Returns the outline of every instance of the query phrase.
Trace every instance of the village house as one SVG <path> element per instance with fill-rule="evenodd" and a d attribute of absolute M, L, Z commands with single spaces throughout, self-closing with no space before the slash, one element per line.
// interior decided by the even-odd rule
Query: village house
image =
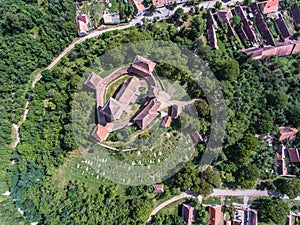
<path fill-rule="evenodd" d="M 251 45 L 253 45 L 256 41 L 257 40 L 256 35 L 254 31 L 249 24 L 248 20 L 244 11 L 242 7 L 240 6 L 236 6 L 234 10 L 235 14 L 241 18 L 241 22 L 243 23 L 243 27 L 239 29 L 241 31 L 238 31 L 242 40 L 250 42 Z"/>
<path fill-rule="evenodd" d="M 300 10 L 299 5 L 295 4 L 296 5 L 292 6 L 290 11 L 291 13 L 291 15 L 293 19 L 293 21 L 296 26 L 300 25 Z"/>
<path fill-rule="evenodd" d="M 182 207 L 182 217 L 185 223 L 185 225 L 192 225 L 192 224 L 195 220 L 195 212 L 196 212 L 195 208 L 189 205 L 185 204 L 183 204 Z"/>
<path fill-rule="evenodd" d="M 277 12 L 279 8 L 279 0 L 270 0 L 262 2 L 259 3 L 262 11 L 264 14 L 268 14 L 273 12 Z"/>
<path fill-rule="evenodd" d="M 172 118 L 171 116 L 165 116 L 162 121 L 161 126 L 167 128 L 171 126 Z"/>
<path fill-rule="evenodd" d="M 220 205 L 211 205 L 207 206 L 207 207 L 209 214 L 209 216 L 208 225 L 219 225 L 223 224 L 222 215 L 222 206 Z"/>
<path fill-rule="evenodd" d="M 252 56 L 253 59 L 259 59 L 270 56 L 276 56 L 280 57 L 289 55 L 294 54 L 300 53 L 300 41 L 298 40 L 294 41 L 290 40 L 276 45 L 274 46 L 268 45 L 262 48 L 260 47 L 255 47 L 242 50 L 242 52 L 248 55 Z"/>
<path fill-rule="evenodd" d="M 280 131 L 280 135 L 279 140 L 282 141 L 287 140 L 285 139 L 294 140 L 296 139 L 296 135 L 298 132 L 298 130 L 297 129 L 290 126 L 283 126 L 285 127 L 281 127 L 279 133 Z"/>
<path fill-rule="evenodd" d="M 265 44 L 270 45 L 275 45 L 274 41 L 267 25 L 262 15 L 259 10 L 257 3 L 252 3 L 250 7 L 254 16 L 255 16 L 256 20 L 256 25 L 264 39 L 265 39 Z"/>
<path fill-rule="evenodd" d="M 134 6 L 134 12 L 136 17 L 138 17 L 142 15 L 149 7 L 146 7 L 143 2 L 142 0 L 130 0 L 130 2 L 132 2 Z"/>
<path fill-rule="evenodd" d="M 98 141 L 102 142 L 103 141 L 104 141 L 112 130 L 113 126 L 111 123 L 107 123 L 105 126 L 98 124 L 97 124 L 95 128 L 92 132 L 91 136 Z"/>
<path fill-rule="evenodd" d="M 288 150 L 288 154 L 291 162 L 294 163 L 298 163 L 300 162 L 300 158 L 299 153 L 297 148 L 289 148 Z"/>
<path fill-rule="evenodd" d="M 177 1 L 175 0 L 152 0 L 152 4 L 158 8 L 161 7 L 173 4 L 173 3 Z"/>
<path fill-rule="evenodd" d="M 217 24 L 214 18 L 212 13 L 210 12 L 205 14 L 204 14 L 203 18 L 206 19 L 206 24 L 207 36 L 208 36 L 207 38 L 211 48 L 214 49 L 218 49 L 217 39 L 216 32 L 217 28 Z"/>
<path fill-rule="evenodd" d="M 241 208 L 237 207 L 235 211 L 235 217 L 233 221 L 233 224 L 236 225 L 258 225 L 258 211 L 253 209 L 247 208 Z"/>
<path fill-rule="evenodd" d="M 291 35 L 289 31 L 288 27 L 285 21 L 281 16 L 280 18 L 278 18 L 275 22 L 276 26 L 280 33 L 280 35 L 283 40 L 289 38 Z"/>
<path fill-rule="evenodd" d="M 277 174 L 280 176 L 286 176 L 288 172 L 288 170 L 285 160 L 286 156 L 285 155 L 285 149 L 286 149 L 284 145 L 281 144 L 278 148 L 277 151 L 278 155 L 275 159 L 275 162 L 277 166 L 276 169 Z"/>
<path fill-rule="evenodd" d="M 217 12 L 217 15 L 218 19 L 221 23 L 224 29 L 227 28 L 227 35 L 228 41 L 230 37 L 235 36 L 235 33 L 230 21 L 231 20 L 233 16 L 231 10 L 229 9 L 225 9 L 227 10 L 224 10 Z"/>
<path fill-rule="evenodd" d="M 88 19 L 87 15 L 83 14 L 84 15 L 77 16 L 76 18 L 78 30 L 78 35 L 80 36 L 84 36 L 88 34 Z"/>
<path fill-rule="evenodd" d="M 154 191 L 152 192 L 156 193 L 160 193 L 164 192 L 164 185 L 162 184 L 155 184 L 153 185 Z"/>
<path fill-rule="evenodd" d="M 104 24 L 110 25 L 119 24 L 120 22 L 120 17 L 119 13 L 110 13 L 104 12 L 103 16 Z"/>

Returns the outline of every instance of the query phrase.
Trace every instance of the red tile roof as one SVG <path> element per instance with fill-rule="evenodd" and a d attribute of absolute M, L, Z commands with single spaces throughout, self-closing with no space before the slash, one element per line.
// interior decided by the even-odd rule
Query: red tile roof
<path fill-rule="evenodd" d="M 167 5 L 172 4 L 177 1 L 175 0 L 152 0 L 152 4 L 156 6 L 157 7 L 161 7 Z"/>
<path fill-rule="evenodd" d="M 294 140 L 295 140 L 296 136 L 296 135 L 298 132 L 299 131 L 295 128 L 288 126 L 284 126 L 286 127 L 281 127 L 280 130 L 280 135 L 279 140 L 282 141 L 287 139 Z"/>
<path fill-rule="evenodd" d="M 162 121 L 162 124 L 161 125 L 166 128 L 170 127 L 171 126 L 172 118 L 171 116 L 165 116 Z"/>
<path fill-rule="evenodd" d="M 300 10 L 299 5 L 295 4 L 295 5 L 291 7 L 291 14 L 293 18 L 294 23 L 297 25 L 299 25 L 300 23 Z"/>
<path fill-rule="evenodd" d="M 289 148 L 288 151 L 289 157 L 291 162 L 295 163 L 299 163 L 300 162 L 300 158 L 299 153 L 297 148 Z"/>
<path fill-rule="evenodd" d="M 192 221 L 193 223 L 195 219 L 194 220 L 195 212 L 195 208 L 189 205 L 185 204 L 183 204 L 182 209 L 182 217 L 186 225 L 192 225 Z"/>
<path fill-rule="evenodd" d="M 252 55 L 252 58 L 255 59 L 260 59 L 264 57 L 271 56 L 278 56 L 280 57 L 289 55 L 294 54 L 300 53 L 300 41 L 298 40 L 296 41 L 287 41 L 279 44 L 275 46 L 266 46 L 262 48 L 260 47 L 249 48 L 244 50 L 242 50 L 242 52 L 248 55 Z"/>
<path fill-rule="evenodd" d="M 158 115 L 158 110 L 161 104 L 155 97 L 147 102 L 142 110 L 132 119 L 141 129 L 145 129 Z"/>
<path fill-rule="evenodd" d="M 140 71 L 146 75 L 150 75 L 154 69 L 154 68 L 156 65 L 156 63 L 141 56 L 137 55 L 134 60 L 133 64 L 130 66 L 133 68 L 139 71 Z M 142 76 L 142 74 L 137 74 L 140 75 Z"/>
<path fill-rule="evenodd" d="M 92 72 L 88 78 L 87 79 L 85 83 L 85 85 L 93 89 L 97 89 L 98 86 L 102 79 L 103 78 L 101 78 L 94 73 Z"/>
<path fill-rule="evenodd" d="M 82 16 L 77 16 L 76 20 L 77 18 L 78 34 L 79 36 L 83 36 L 87 34 L 88 32 L 87 19 L 87 15 L 80 15 Z"/>
<path fill-rule="evenodd" d="M 113 126 L 111 123 L 108 123 L 104 126 L 103 126 L 99 124 L 97 124 L 97 125 L 93 131 L 92 132 L 91 136 L 96 139 L 96 140 L 101 142 L 102 141 L 106 139 L 108 135 L 112 130 Z"/>
<path fill-rule="evenodd" d="M 264 14 L 268 14 L 269 13 L 278 11 L 279 7 L 279 0 L 270 0 L 268 1 L 262 2 L 260 3 L 262 7 L 262 11 Z"/>
<path fill-rule="evenodd" d="M 208 206 L 209 216 L 209 218 L 208 225 L 219 225 L 219 224 L 222 220 L 222 206 Z"/>
<path fill-rule="evenodd" d="M 135 0 L 131 0 L 131 1 L 133 4 L 135 8 L 135 14 L 138 14 L 144 12 L 147 8 L 144 6 L 143 1 Z"/>
<path fill-rule="evenodd" d="M 155 194 L 156 193 L 160 193 L 164 192 L 164 185 L 162 184 L 154 184 L 153 186 Z"/>

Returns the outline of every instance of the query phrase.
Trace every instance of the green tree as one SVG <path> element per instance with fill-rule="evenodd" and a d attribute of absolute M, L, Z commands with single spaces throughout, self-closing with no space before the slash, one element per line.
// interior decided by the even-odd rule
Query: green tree
<path fill-rule="evenodd" d="M 173 16 L 173 19 L 178 22 L 183 16 L 184 14 L 184 10 L 182 8 L 178 8 L 175 12 Z"/>
<path fill-rule="evenodd" d="M 288 179 L 286 178 L 280 178 L 274 181 L 274 185 L 276 186 L 277 190 L 281 192 L 283 194 L 287 195 L 290 199 L 294 199 L 299 195 L 300 191 L 300 180 L 297 178 Z"/>
<path fill-rule="evenodd" d="M 285 202 L 280 199 L 275 198 L 269 199 L 271 198 L 265 198 L 267 199 L 262 199 L 260 204 L 259 207 L 259 212 L 258 217 L 260 222 L 263 222 L 267 224 L 285 224 L 286 217 L 288 216 L 290 209 L 288 203 Z"/>

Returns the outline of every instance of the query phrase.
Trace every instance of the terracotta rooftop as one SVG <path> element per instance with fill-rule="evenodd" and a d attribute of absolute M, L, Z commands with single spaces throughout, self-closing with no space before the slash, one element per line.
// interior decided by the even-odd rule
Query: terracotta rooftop
<path fill-rule="evenodd" d="M 106 139 L 108 135 L 112 130 L 113 126 L 111 123 L 107 123 L 105 126 L 98 124 L 97 125 L 92 132 L 91 136 L 96 139 L 96 140 L 101 142 L 102 141 Z"/>
<path fill-rule="evenodd" d="M 267 45 L 275 45 L 274 41 L 267 25 L 262 15 L 259 10 L 257 3 L 252 3 L 251 5 L 251 9 L 256 19 L 256 24 L 260 32 L 265 40 Z"/>
<path fill-rule="evenodd" d="M 151 72 L 153 71 L 155 66 L 156 66 L 156 63 L 141 56 L 137 55 L 134 60 L 133 64 L 131 66 L 136 69 L 141 70 L 141 71 L 146 73 L 147 74 L 153 73 Z"/>
<path fill-rule="evenodd" d="M 155 97 L 147 102 L 142 110 L 132 119 L 141 129 L 145 129 L 158 115 L 158 110 L 161 104 Z"/>
<path fill-rule="evenodd" d="M 182 217 L 185 223 L 185 225 L 192 225 L 192 222 L 194 222 L 195 218 L 194 219 L 195 213 L 195 208 L 189 205 L 185 204 L 183 204 L 182 209 Z"/>
<path fill-rule="evenodd" d="M 143 1 L 135 0 L 131 0 L 131 1 L 133 4 L 135 8 L 135 14 L 139 14 L 145 11 L 147 8 L 144 6 Z"/>
<path fill-rule="evenodd" d="M 85 83 L 85 85 L 93 89 L 97 89 L 98 86 L 102 79 L 103 78 L 101 78 L 94 73 L 92 72 L 88 78 L 87 79 Z"/>
<path fill-rule="evenodd" d="M 152 0 L 152 4 L 156 6 L 157 7 L 161 7 L 167 5 L 172 4 L 177 1 L 175 0 Z"/>
<path fill-rule="evenodd" d="M 160 193 L 164 192 L 164 185 L 162 184 L 155 184 L 153 185 L 154 191 L 154 193 Z"/>
<path fill-rule="evenodd" d="M 212 13 L 210 12 L 205 14 L 204 14 L 203 18 L 207 19 L 206 20 L 206 25 L 208 40 L 209 43 L 211 48 L 214 49 L 218 49 L 217 40 L 216 34 L 217 24 L 214 18 Z"/>
<path fill-rule="evenodd" d="M 222 220 L 222 206 L 218 205 L 214 206 L 209 205 L 208 207 L 209 217 L 208 225 L 219 225 L 219 224 Z"/>
<path fill-rule="evenodd" d="M 293 20 L 296 25 L 300 25 L 300 10 L 299 5 L 295 4 L 295 5 L 291 7 L 291 11 L 290 11 L 293 18 Z"/>
<path fill-rule="evenodd" d="M 243 22 L 243 29 L 247 37 L 247 40 L 252 41 L 256 41 L 256 36 L 254 32 L 250 26 L 248 20 L 244 11 L 242 7 L 240 6 L 236 6 L 234 10 L 237 16 L 238 15 L 241 19 L 242 24 Z"/>
<path fill-rule="evenodd" d="M 259 59 L 270 56 L 274 56 L 276 55 L 280 57 L 283 56 L 300 53 L 300 42 L 299 40 L 295 41 L 290 41 L 290 40 L 285 42 L 275 45 L 277 46 L 266 46 L 262 48 L 260 47 L 249 48 L 244 50 L 242 50 L 242 52 L 248 55 L 252 55 L 252 58 L 257 59 Z"/>
<path fill-rule="evenodd" d="M 279 7 L 279 0 L 270 0 L 268 1 L 263 2 L 259 3 L 261 4 L 262 11 L 264 14 L 268 14 L 269 13 L 278 11 Z"/>
<path fill-rule="evenodd" d="M 300 158 L 299 153 L 297 148 L 289 148 L 288 151 L 289 157 L 291 162 L 295 163 L 299 163 L 300 162 Z"/>
<path fill-rule="evenodd" d="M 170 127 L 171 126 L 172 118 L 171 116 L 165 116 L 162 121 L 162 124 L 161 125 L 166 128 Z"/>
<path fill-rule="evenodd" d="M 86 15 L 83 15 L 79 16 L 75 19 L 77 19 L 78 33 L 79 36 L 83 36 L 87 34 L 88 32 L 87 20 L 87 16 Z"/>
<path fill-rule="evenodd" d="M 298 132 L 299 131 L 295 128 L 288 126 L 284 126 L 286 127 L 281 127 L 280 130 L 280 135 L 279 140 L 282 141 L 287 139 L 294 140 L 295 140 L 296 136 L 296 135 Z"/>

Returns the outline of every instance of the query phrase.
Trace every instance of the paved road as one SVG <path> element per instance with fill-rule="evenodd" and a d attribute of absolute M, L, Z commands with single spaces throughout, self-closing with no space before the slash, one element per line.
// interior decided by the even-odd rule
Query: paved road
<path fill-rule="evenodd" d="M 254 189 L 242 190 L 238 190 L 220 189 L 214 189 L 213 193 L 209 196 L 240 196 L 257 197 L 268 196 L 268 191 L 262 191 Z"/>

